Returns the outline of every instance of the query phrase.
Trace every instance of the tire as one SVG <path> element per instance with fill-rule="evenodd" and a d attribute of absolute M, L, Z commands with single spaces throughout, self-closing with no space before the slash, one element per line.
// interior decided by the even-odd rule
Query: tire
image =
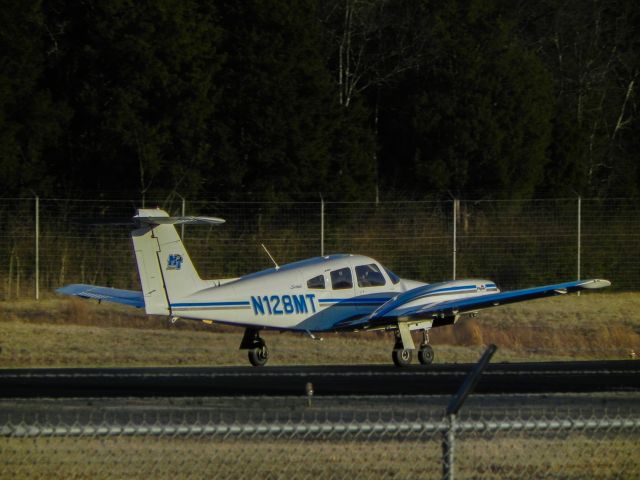
<path fill-rule="evenodd" d="M 256 367 L 264 366 L 267 363 L 269 355 L 266 345 L 255 347 L 248 350 L 248 357 L 251 364 Z"/>
<path fill-rule="evenodd" d="M 434 352 L 433 348 L 429 345 L 422 345 L 418 352 L 418 359 L 421 365 L 429 365 L 433 363 L 434 359 Z"/>
<path fill-rule="evenodd" d="M 392 354 L 393 363 L 398 367 L 403 367 L 407 366 L 411 363 L 412 357 L 412 350 L 404 349 L 393 349 Z"/>

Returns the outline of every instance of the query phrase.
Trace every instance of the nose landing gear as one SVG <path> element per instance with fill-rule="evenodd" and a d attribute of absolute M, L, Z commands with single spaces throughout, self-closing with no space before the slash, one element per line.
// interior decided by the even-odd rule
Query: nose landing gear
<path fill-rule="evenodd" d="M 418 353 L 418 359 L 421 365 L 429 365 L 433 363 L 434 359 L 434 351 L 429 342 L 428 330 L 423 330 L 423 341 L 420 346 Z"/>
<path fill-rule="evenodd" d="M 400 327 L 395 333 L 395 343 L 392 352 L 392 359 L 394 364 L 398 367 L 404 367 L 410 365 L 413 355 L 413 343 L 411 340 L 411 345 L 407 345 L 403 342 Z M 428 332 L 425 328 L 423 331 L 423 340 L 418 350 L 418 359 L 421 365 L 429 365 L 433 363 L 434 359 L 434 351 L 429 342 Z M 412 348 L 404 348 L 409 346 Z"/>

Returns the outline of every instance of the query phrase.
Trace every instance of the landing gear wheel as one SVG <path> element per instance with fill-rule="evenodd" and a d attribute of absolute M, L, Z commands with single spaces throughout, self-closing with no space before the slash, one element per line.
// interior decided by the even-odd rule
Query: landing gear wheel
<path fill-rule="evenodd" d="M 406 349 L 401 349 L 395 348 L 392 351 L 392 357 L 394 364 L 398 367 L 403 367 L 407 366 L 411 363 L 412 357 L 412 350 Z"/>
<path fill-rule="evenodd" d="M 248 350 L 248 357 L 251 364 L 257 367 L 266 365 L 269 355 L 269 353 L 266 344 L 261 346 L 257 346 Z"/>
<path fill-rule="evenodd" d="M 418 359 L 421 365 L 429 365 L 433 363 L 434 359 L 434 351 L 431 346 L 427 344 L 428 345 L 421 345 L 421 346 L 418 352 Z"/>

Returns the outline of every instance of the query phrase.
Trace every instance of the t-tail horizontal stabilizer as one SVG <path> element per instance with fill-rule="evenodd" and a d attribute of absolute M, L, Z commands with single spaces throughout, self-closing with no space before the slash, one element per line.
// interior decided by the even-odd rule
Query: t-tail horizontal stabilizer
<path fill-rule="evenodd" d="M 139 227 L 150 226 L 152 227 L 162 225 L 219 225 L 225 223 L 225 220 L 217 217 L 191 216 L 175 216 L 171 217 L 167 216 L 155 215 L 156 210 L 144 210 L 145 215 L 136 215 L 132 218 L 114 218 L 86 219 L 81 222 L 86 225 L 111 225 Z M 158 213 L 163 211 L 157 210 Z"/>
<path fill-rule="evenodd" d="M 147 225 L 151 226 L 158 225 L 217 225 L 225 223 L 224 219 L 213 217 L 187 216 L 166 217 L 158 216 L 141 216 L 137 215 L 133 217 L 133 221 L 140 225 Z"/>

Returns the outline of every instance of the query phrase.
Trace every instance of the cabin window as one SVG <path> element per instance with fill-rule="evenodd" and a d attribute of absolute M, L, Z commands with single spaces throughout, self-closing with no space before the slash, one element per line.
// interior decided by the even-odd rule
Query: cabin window
<path fill-rule="evenodd" d="M 386 283 L 385 279 L 380 270 L 376 264 L 370 264 L 357 266 L 356 265 L 355 269 L 359 287 L 371 287 L 382 286 Z"/>
<path fill-rule="evenodd" d="M 386 268 L 385 269 L 385 270 L 390 279 L 394 285 L 399 283 L 400 281 L 400 277 L 398 277 L 395 273 L 390 270 Z"/>
<path fill-rule="evenodd" d="M 325 280 L 324 275 L 319 275 L 317 276 L 312 278 L 307 281 L 307 288 L 312 289 L 324 289 L 325 287 Z"/>
<path fill-rule="evenodd" d="M 331 276 L 332 288 L 335 290 L 344 289 L 348 289 L 352 288 L 353 284 L 352 280 L 352 276 L 350 268 L 343 268 L 331 272 Z"/>

